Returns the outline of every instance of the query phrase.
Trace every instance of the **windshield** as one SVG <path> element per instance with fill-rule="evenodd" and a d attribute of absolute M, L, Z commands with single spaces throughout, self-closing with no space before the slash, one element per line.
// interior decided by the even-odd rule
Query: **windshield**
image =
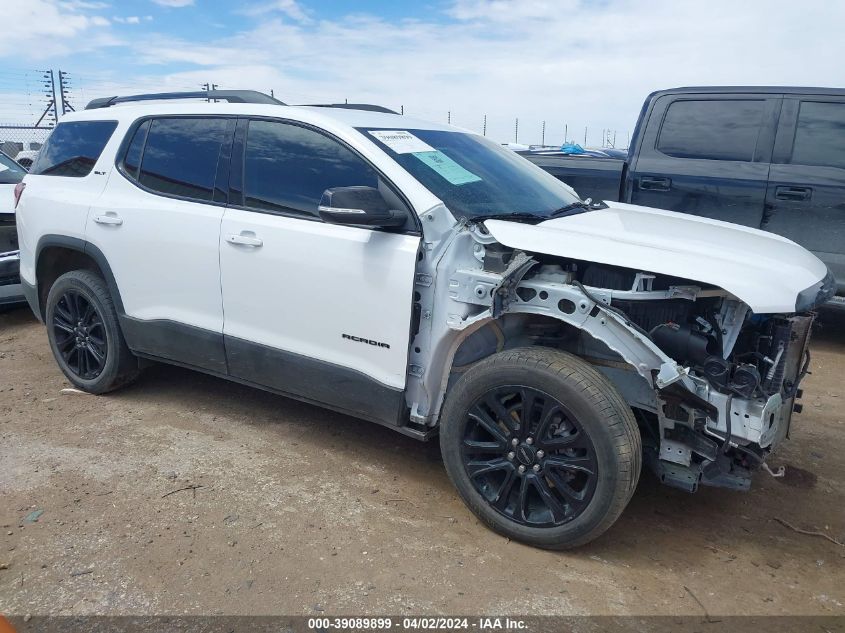
<path fill-rule="evenodd" d="M 15 184 L 21 181 L 26 173 L 24 169 L 4 153 L 0 151 L 0 184 Z"/>
<path fill-rule="evenodd" d="M 377 128 L 359 128 L 358 130 L 377 144 L 423 185 L 443 202 L 455 216 L 468 218 L 504 216 L 516 214 L 547 218 L 561 209 L 580 202 L 568 187 L 527 160 L 487 139 L 474 134 L 451 131 L 427 130 L 389 130 Z"/>

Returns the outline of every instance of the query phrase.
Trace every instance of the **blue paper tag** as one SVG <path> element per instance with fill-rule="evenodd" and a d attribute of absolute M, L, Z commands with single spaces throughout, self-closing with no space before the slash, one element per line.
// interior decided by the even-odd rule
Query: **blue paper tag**
<path fill-rule="evenodd" d="M 456 185 L 460 185 L 479 181 L 482 179 L 464 168 L 440 151 L 413 152 L 414 156 L 436 171 L 436 172 L 450 183 Z"/>

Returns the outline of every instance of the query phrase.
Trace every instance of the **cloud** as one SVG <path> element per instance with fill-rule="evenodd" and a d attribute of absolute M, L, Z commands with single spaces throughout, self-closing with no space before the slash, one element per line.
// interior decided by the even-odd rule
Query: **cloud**
<path fill-rule="evenodd" d="M 294 21 L 302 23 L 308 23 L 312 22 L 311 18 L 296 0 L 272 0 L 274 1 L 250 5 L 242 8 L 239 12 L 245 15 L 254 17 L 272 13 L 280 13 Z"/>
<path fill-rule="evenodd" d="M 109 8 L 108 3 L 98 2 L 39 0 L 7 0 L 3 4 L 2 17 L 7 24 L 25 25 L 25 28 L 16 29 L 14 37 L 0 38 L 0 56 L 18 55 L 25 50 L 29 59 L 38 60 L 59 57 L 121 44 L 109 31 L 109 21 L 105 16 L 91 14 L 90 12 Z"/>
<path fill-rule="evenodd" d="M 519 141 L 539 143 L 542 121 L 546 121 L 546 141 L 562 142 L 564 131 L 581 142 L 588 126 L 588 144 L 598 144 L 602 128 L 617 130 L 617 145 L 624 145 L 645 97 L 653 90 L 682 85 L 841 85 L 841 26 L 845 21 L 845 3 L 808 0 L 798 3 L 763 0 L 712 0 L 706 4 L 680 0 L 651 0 L 647 12 L 634 0 L 454 0 L 416 19 L 393 19 L 359 13 L 316 19 L 304 2 L 266 0 L 240 10 L 252 19 L 243 30 L 223 36 L 183 38 L 145 28 L 144 35 L 124 45 L 136 67 L 113 69 L 124 85 L 94 86 L 89 96 L 197 86 L 210 80 L 224 88 L 275 89 L 276 96 L 291 103 L 358 101 L 379 103 L 423 118 L 452 123 L 480 131 L 486 114 L 488 135 L 501 141 L 514 140 L 515 119 L 519 117 Z M 34 50 L 71 55 L 77 47 L 112 46 L 117 42 L 107 26 L 94 24 L 91 14 L 42 0 L 15 0 L 9 22 L 27 24 L 38 31 L 23 50 L 18 36 L 0 41 L 0 51 Z M 61 60 L 71 70 L 73 56 Z"/>
<path fill-rule="evenodd" d="M 176 8 L 180 8 L 193 5 L 195 0 L 151 0 L 156 4 L 165 7 Z"/>
<path fill-rule="evenodd" d="M 426 118 L 455 123 L 481 131 L 485 113 L 488 132 L 499 140 L 514 140 L 515 119 L 519 117 L 520 141 L 539 142 L 542 122 L 546 121 L 546 141 L 561 142 L 565 130 L 583 143 L 584 127 L 588 127 L 588 143 L 597 144 L 603 128 L 617 131 L 617 145 L 624 145 L 646 95 L 654 90 L 681 85 L 745 84 L 833 85 L 840 82 L 841 37 L 838 31 L 845 18 L 845 5 L 812 0 L 799 4 L 781 3 L 775 12 L 767 0 L 713 0 L 706 4 L 668 0 L 652 0 L 647 13 L 633 0 L 538 2 L 498 0 L 455 0 L 442 14 L 411 20 L 395 20 L 358 14 L 306 23 L 277 19 L 265 13 L 253 29 L 202 43 L 173 39 L 137 49 L 147 62 L 195 65 L 202 69 L 167 74 L 169 81 L 211 80 L 226 88 L 276 89 L 276 95 L 290 102 L 337 101 L 373 101 Z"/>
<path fill-rule="evenodd" d="M 74 11 L 87 10 L 102 10 L 110 7 L 109 3 L 95 1 L 73 0 L 64 0 L 58 4 L 63 8 Z"/>
<path fill-rule="evenodd" d="M 137 16 L 120 17 L 116 16 L 111 19 L 116 23 L 131 24 L 140 24 L 142 17 Z M 143 19 L 151 19 L 151 16 L 147 16 Z"/>

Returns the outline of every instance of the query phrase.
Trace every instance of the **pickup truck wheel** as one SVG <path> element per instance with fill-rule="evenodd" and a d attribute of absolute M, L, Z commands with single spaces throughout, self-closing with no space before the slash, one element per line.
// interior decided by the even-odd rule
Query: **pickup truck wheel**
<path fill-rule="evenodd" d="M 470 368 L 452 388 L 441 414 L 440 446 L 449 477 L 470 509 L 492 529 L 509 537 L 542 548 L 565 549 L 582 545 L 598 537 L 615 522 L 631 498 L 641 470 L 641 440 L 633 413 L 610 382 L 588 364 L 570 354 L 546 348 L 524 348 L 497 353 Z"/>
<path fill-rule="evenodd" d="M 120 328 L 116 310 L 104 280 L 96 274 L 86 270 L 76 270 L 64 274 L 57 279 L 48 293 L 46 309 L 46 322 L 51 349 L 61 370 L 75 386 L 85 391 L 98 394 L 110 391 L 126 384 L 135 378 L 138 372 L 138 361 L 127 347 Z"/>

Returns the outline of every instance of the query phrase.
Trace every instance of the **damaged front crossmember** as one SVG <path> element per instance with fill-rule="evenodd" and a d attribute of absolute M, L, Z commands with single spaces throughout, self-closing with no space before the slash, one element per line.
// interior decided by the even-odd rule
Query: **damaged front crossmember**
<path fill-rule="evenodd" d="M 763 461 L 763 457 L 749 450 L 738 456 L 733 451 L 727 438 L 721 441 L 707 433 L 708 420 L 729 419 L 725 414 L 720 414 L 716 406 L 676 382 L 658 391 L 658 427 L 660 435 L 651 442 L 644 438 L 645 462 L 657 475 L 662 483 L 691 492 L 696 492 L 700 484 L 746 490 L 750 487 L 752 470 Z"/>
<path fill-rule="evenodd" d="M 644 438 L 647 463 L 666 484 L 694 493 L 700 484 L 746 490 L 750 487 L 752 472 L 761 467 L 773 474 L 765 462 L 770 450 L 788 435 L 792 412 L 802 410 L 794 401 L 801 395 L 800 383 L 808 372 L 809 358 L 809 337 L 814 314 L 754 318 L 751 326 L 745 330 L 732 357 L 736 361 L 759 357 L 759 365 L 769 371 L 759 372 L 752 363 L 734 362 L 731 381 L 719 380 L 709 375 L 707 380 L 693 372 L 686 378 L 694 384 L 695 393 L 676 383 L 657 391 L 658 437 Z M 765 325 L 755 329 L 754 320 Z"/>

